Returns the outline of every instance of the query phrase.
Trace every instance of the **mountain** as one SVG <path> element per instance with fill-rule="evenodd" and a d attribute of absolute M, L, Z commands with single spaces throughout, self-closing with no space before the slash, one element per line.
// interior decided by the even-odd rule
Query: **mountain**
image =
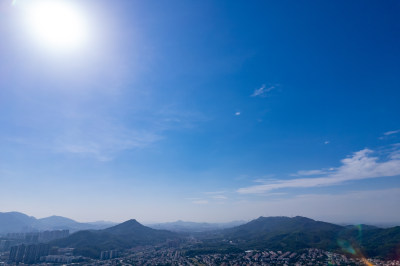
<path fill-rule="evenodd" d="M 41 229 L 42 230 L 57 230 L 68 229 L 73 232 L 81 230 L 86 230 L 103 229 L 115 225 L 114 223 L 108 222 L 109 223 L 105 222 L 99 223 L 101 222 L 83 223 L 77 222 L 71 219 L 59 216 L 50 216 L 50 217 L 38 219 L 37 222 L 37 228 Z"/>
<path fill-rule="evenodd" d="M 224 230 L 222 234 L 224 238 L 246 248 L 257 249 L 263 248 L 292 250 L 294 251 L 303 248 L 320 248 L 329 250 L 336 247 L 335 237 L 342 228 L 341 226 L 324 222 L 317 221 L 307 218 L 298 216 L 293 218 L 285 217 L 262 217 L 240 226 Z"/>
<path fill-rule="evenodd" d="M 306 248 L 317 248 L 329 251 L 340 252 L 349 255 L 359 257 L 365 256 L 370 257 L 380 257 L 386 259 L 396 259 L 400 258 L 400 251 L 399 247 L 400 239 L 400 227 L 396 227 L 384 229 L 366 225 L 350 226 L 342 226 L 334 224 L 312 220 L 312 219 L 297 216 L 292 218 L 286 217 L 261 217 L 243 225 L 221 231 L 212 235 L 208 234 L 203 239 L 203 243 L 197 246 L 197 250 L 192 251 L 192 254 L 211 252 L 224 252 L 234 248 L 242 251 L 248 249 L 267 249 L 276 250 L 297 251 Z"/>
<path fill-rule="evenodd" d="M 367 229 L 363 229 L 362 227 L 357 226 L 351 229 L 347 228 L 339 233 L 337 237 L 337 242 L 340 247 L 345 250 L 350 247 L 357 252 L 364 254 L 368 257 L 379 257 L 385 259 L 400 259 L 400 226 L 389 228 L 375 228 L 367 227 Z"/>
<path fill-rule="evenodd" d="M 0 234 L 15 233 L 29 232 L 51 230 L 60 230 L 67 229 L 73 232 L 81 230 L 96 229 L 102 229 L 115 225 L 112 223 L 80 223 L 68 218 L 63 217 L 59 216 L 53 216 L 45 218 L 37 219 L 22 213 L 16 212 L 7 212 L 5 213 L 0 213 Z"/>
<path fill-rule="evenodd" d="M 285 217 L 260 217 L 243 225 L 238 226 L 231 229 L 225 230 L 233 237 L 240 237 L 249 238 L 259 237 L 271 233 L 278 234 L 282 232 L 296 232 L 327 231 L 333 231 L 338 230 L 342 228 L 341 226 L 329 223 L 317 221 L 307 218 L 298 216 L 293 218 Z"/>
<path fill-rule="evenodd" d="M 210 231 L 224 229 L 234 227 L 246 223 L 243 221 L 235 221 L 227 223 L 205 223 L 187 222 L 179 220 L 180 221 L 165 223 L 152 224 L 148 225 L 148 226 L 154 229 L 158 229 L 167 230 L 175 232 L 181 232 L 192 233 Z"/>
<path fill-rule="evenodd" d="M 135 242 L 149 242 L 156 241 L 154 242 L 164 241 L 171 237 L 174 237 L 178 235 L 166 230 L 158 230 L 147 227 L 141 224 L 133 219 L 112 227 L 102 230 L 102 231 L 116 236 L 123 237 L 126 239 L 130 239 L 130 241 Z"/>
<path fill-rule="evenodd" d="M 74 247 L 77 254 L 94 258 L 98 258 L 102 250 L 123 249 L 131 248 L 140 245 L 151 245 L 163 243 L 169 240 L 177 240 L 181 237 L 178 234 L 164 230 L 158 230 L 147 227 L 134 220 L 130 220 L 125 222 L 103 230 L 81 231 L 74 233 L 67 238 L 54 241 L 50 244 L 54 246 L 63 247 Z"/>
<path fill-rule="evenodd" d="M 30 231 L 35 230 L 34 225 L 36 221 L 36 218 L 17 212 L 9 212 L 5 213 L 0 213 L 0 234 L 4 234 L 14 232 L 26 232 Z"/>

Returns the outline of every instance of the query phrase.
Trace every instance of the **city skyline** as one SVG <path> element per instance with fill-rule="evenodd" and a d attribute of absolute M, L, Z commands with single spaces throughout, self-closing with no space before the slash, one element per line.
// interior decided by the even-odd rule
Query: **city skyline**
<path fill-rule="evenodd" d="M 255 1 L 250 4 L 242 2 L 127 1 L 85 0 L 57 1 L 71 6 L 63 6 L 61 13 L 56 7 L 34 6 L 47 1 L 3 0 L 0 6 L 0 212 L 17 211 L 39 218 L 58 215 L 84 222 L 102 220 L 118 222 L 134 219 L 144 223 L 182 220 L 198 222 L 224 222 L 255 219 L 260 216 L 302 216 L 334 223 L 400 223 L 400 213 L 395 211 L 400 200 L 400 72 L 399 1 L 337 1 L 333 2 Z M 75 30 L 69 31 L 68 25 L 58 21 L 57 28 L 48 27 L 60 14 L 76 21 Z M 49 14 L 49 21 L 38 21 L 37 15 Z"/>

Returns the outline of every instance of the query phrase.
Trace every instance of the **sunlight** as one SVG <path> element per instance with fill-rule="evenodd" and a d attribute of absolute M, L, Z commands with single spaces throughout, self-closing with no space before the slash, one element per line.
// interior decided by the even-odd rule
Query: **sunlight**
<path fill-rule="evenodd" d="M 31 32 L 38 41 L 40 43 L 52 49 L 63 50 L 80 48 L 85 43 L 88 33 L 87 24 L 83 16 L 78 9 L 70 1 L 54 0 L 40 0 L 31 2 L 26 6 L 28 25 Z"/>

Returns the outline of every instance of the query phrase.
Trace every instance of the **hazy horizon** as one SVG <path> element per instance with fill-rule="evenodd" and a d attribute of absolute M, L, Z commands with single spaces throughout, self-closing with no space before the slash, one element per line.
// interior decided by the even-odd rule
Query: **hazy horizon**
<path fill-rule="evenodd" d="M 359 219 L 361 220 L 333 220 L 321 219 L 313 217 L 309 217 L 300 215 L 277 215 L 265 216 L 261 215 L 247 219 L 227 220 L 214 220 L 210 221 L 204 220 L 186 220 L 182 219 L 153 221 L 141 220 L 134 217 L 129 218 L 121 220 L 102 219 L 92 220 L 80 220 L 65 216 L 61 215 L 54 214 L 46 216 L 41 217 L 37 217 L 33 215 L 27 213 L 16 211 L 8 211 L 6 212 L 0 212 L 0 213 L 4 213 L 13 212 L 22 213 L 30 217 L 38 219 L 48 218 L 53 216 L 60 217 L 68 218 L 80 223 L 92 223 L 101 222 L 119 224 L 131 220 L 136 220 L 140 223 L 144 225 L 149 225 L 169 223 L 182 222 L 206 223 L 213 224 L 222 224 L 236 222 L 241 222 L 246 223 L 261 217 L 287 217 L 292 218 L 298 216 L 309 218 L 314 220 L 341 225 L 353 225 L 364 224 L 378 226 L 390 226 L 388 227 L 396 226 L 400 226 L 400 221 L 393 221 L 369 220 L 371 221 Z"/>
<path fill-rule="evenodd" d="M 79 221 L 105 220 L 119 222 L 134 218 L 144 223 L 169 221 L 222 222 L 254 219 L 260 216 L 302 216 L 334 223 L 400 224 L 400 212 L 396 211 L 400 200 L 400 39 L 400 1 L 255 1 L 251 3 L 226 1 L 148 1 L 62 0 L 50 2 L 42 0 L 3 0 L 0 6 L 0 212 L 17 211 L 37 217 L 59 215 Z"/>

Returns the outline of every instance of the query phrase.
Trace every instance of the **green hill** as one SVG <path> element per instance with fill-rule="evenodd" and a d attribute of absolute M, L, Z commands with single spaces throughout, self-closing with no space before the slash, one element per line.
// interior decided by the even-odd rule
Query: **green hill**
<path fill-rule="evenodd" d="M 53 246 L 64 247 L 71 247 L 75 248 L 75 253 L 77 254 L 94 258 L 98 258 L 102 250 L 125 249 L 141 245 L 148 245 L 160 243 L 167 241 L 169 239 L 176 239 L 180 236 L 169 231 L 152 229 L 142 225 L 135 220 L 130 220 L 120 224 L 103 230 L 81 231 L 73 234 L 67 238 L 58 240 L 51 243 Z"/>
<path fill-rule="evenodd" d="M 248 249 L 265 249 L 291 251 L 297 251 L 307 248 L 317 248 L 329 251 L 340 252 L 352 256 L 356 256 L 379 257 L 385 259 L 391 259 L 400 258 L 400 227 L 396 227 L 384 229 L 366 225 L 348 226 L 341 226 L 329 223 L 317 221 L 307 218 L 298 216 L 293 218 L 285 217 L 261 217 L 243 225 L 224 230 L 218 233 L 205 235 L 202 244 L 198 245 L 196 249 L 190 250 L 191 254 L 219 252 L 227 252 L 234 249 L 240 251 Z"/>

